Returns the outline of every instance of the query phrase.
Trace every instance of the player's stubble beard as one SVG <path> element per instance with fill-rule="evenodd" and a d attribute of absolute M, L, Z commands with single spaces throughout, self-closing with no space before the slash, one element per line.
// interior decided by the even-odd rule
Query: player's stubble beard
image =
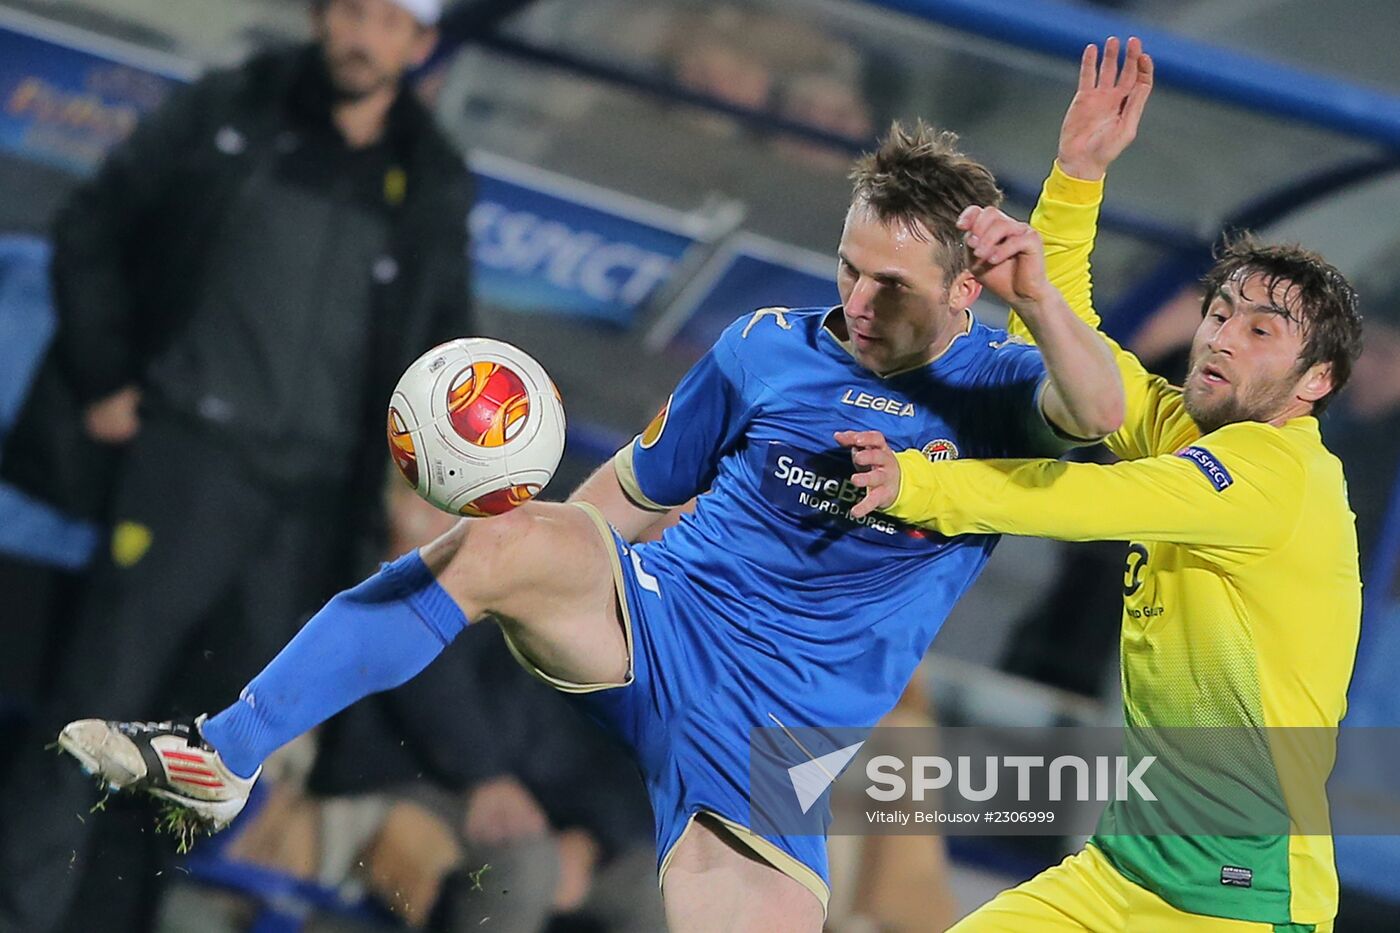
<path fill-rule="evenodd" d="M 1299 374 L 1295 372 L 1290 374 L 1290 379 L 1268 384 L 1255 391 L 1248 385 L 1241 386 L 1232 379 L 1227 386 L 1216 387 L 1214 399 L 1210 390 L 1203 387 L 1201 369 L 1211 362 L 1209 350 L 1196 355 L 1186 379 L 1182 397 L 1186 411 L 1204 435 L 1230 424 L 1245 422 L 1269 422 L 1284 409 L 1293 393 L 1293 381 Z"/>

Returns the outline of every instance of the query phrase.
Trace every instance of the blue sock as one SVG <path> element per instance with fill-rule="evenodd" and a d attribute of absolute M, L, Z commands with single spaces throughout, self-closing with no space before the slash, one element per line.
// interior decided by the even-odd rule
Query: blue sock
<path fill-rule="evenodd" d="M 237 703 L 207 720 L 200 731 L 234 774 L 250 777 L 272 752 L 367 695 L 398 686 L 422 671 L 470 622 L 414 550 L 354 587 L 333 597 L 242 692 Z"/>

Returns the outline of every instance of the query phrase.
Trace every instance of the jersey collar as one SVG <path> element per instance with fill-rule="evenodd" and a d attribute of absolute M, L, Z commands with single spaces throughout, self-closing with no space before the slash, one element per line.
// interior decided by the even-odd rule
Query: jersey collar
<path fill-rule="evenodd" d="M 1285 422 L 1284 427 L 1296 427 L 1305 432 L 1311 437 L 1321 439 L 1320 423 L 1315 415 L 1310 414 L 1306 415 L 1301 415 Z"/>

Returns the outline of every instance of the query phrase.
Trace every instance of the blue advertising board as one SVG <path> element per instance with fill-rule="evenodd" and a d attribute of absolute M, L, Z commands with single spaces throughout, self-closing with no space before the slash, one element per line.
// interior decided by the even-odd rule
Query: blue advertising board
<path fill-rule="evenodd" d="M 486 153 L 475 152 L 470 159 L 476 179 L 476 198 L 470 217 L 474 285 L 477 297 L 493 306 L 516 312 L 548 311 L 626 327 L 659 287 L 669 280 L 684 254 L 697 243 L 693 218 Z"/>
<path fill-rule="evenodd" d="M 764 306 L 808 307 L 833 306 L 840 302 L 834 279 L 835 259 L 743 232 L 730 239 L 684 291 L 648 336 L 648 345 L 656 349 L 667 345 L 686 355 L 695 355 L 710 347 L 723 329 L 736 318 Z"/>
<path fill-rule="evenodd" d="M 89 171 L 112 145 L 126 136 L 142 115 L 158 106 L 182 72 L 179 68 L 148 57 L 140 61 L 122 45 L 93 40 L 84 48 L 67 31 L 52 27 L 53 35 L 32 34 L 7 25 L 19 15 L 7 12 L 0 21 L 0 148 L 26 159 L 81 173 Z"/>

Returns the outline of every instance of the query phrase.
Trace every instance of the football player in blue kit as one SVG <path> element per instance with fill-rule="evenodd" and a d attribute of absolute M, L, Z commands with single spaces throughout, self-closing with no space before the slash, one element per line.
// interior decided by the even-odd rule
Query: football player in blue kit
<path fill-rule="evenodd" d="M 667 918 L 673 930 L 820 931 L 828 893 L 825 839 L 819 835 L 763 835 L 750 829 L 749 736 L 757 727 L 870 727 L 893 707 L 953 604 L 977 576 L 997 540 L 991 536 L 944 538 L 878 517 L 852 521 L 851 462 L 832 435 L 854 425 L 883 432 L 892 445 L 922 449 L 932 458 L 1040 457 L 1111 433 L 1123 418 L 1123 390 L 1114 361 L 1098 334 L 1076 318 L 1047 280 L 1038 234 L 1000 211 L 978 236 L 1012 254 L 996 266 L 970 266 L 961 216 L 970 206 L 994 207 L 1002 196 L 990 172 L 956 150 L 956 138 L 920 125 L 894 129 L 852 170 L 853 196 L 839 246 L 838 308 L 764 309 L 740 317 L 688 373 L 649 427 L 561 504 L 529 503 L 497 517 L 463 520 L 450 533 L 333 598 L 226 710 L 192 724 L 77 721 L 64 729 L 59 744 L 109 784 L 173 800 L 214 829 L 236 816 L 269 753 L 363 696 L 402 683 L 423 668 L 470 622 L 499 622 L 521 664 L 585 706 L 633 748 L 651 796 Z M 1036 348 L 977 322 L 968 309 L 984 287 L 1014 308 L 1036 340 Z M 665 512 L 698 496 L 694 510 L 652 544 L 632 543 Z"/>

